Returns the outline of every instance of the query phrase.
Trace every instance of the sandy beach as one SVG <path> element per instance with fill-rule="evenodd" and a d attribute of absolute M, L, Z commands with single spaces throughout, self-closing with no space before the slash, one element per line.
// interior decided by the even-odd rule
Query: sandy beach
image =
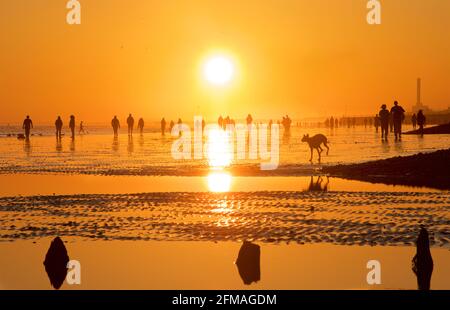
<path fill-rule="evenodd" d="M 64 284 L 63 289 L 162 289 L 238 289 L 243 288 L 276 289 L 368 289 L 364 276 L 368 259 L 381 259 L 386 266 L 386 280 L 379 289 L 414 289 L 416 280 L 410 266 L 420 226 L 426 226 L 430 236 L 430 243 L 437 266 L 431 288 L 448 288 L 448 269 L 444 261 L 450 259 L 450 197 L 448 177 L 440 170 L 432 183 L 430 176 L 434 169 L 425 175 L 415 170 L 406 175 L 418 163 L 433 162 L 437 166 L 448 161 L 448 150 L 437 150 L 442 137 L 420 140 L 411 136 L 401 144 L 382 145 L 370 130 L 341 129 L 332 132 L 332 152 L 319 164 L 306 163 L 307 149 L 296 137 L 301 135 L 301 129 L 295 128 L 291 138 L 283 142 L 280 168 L 273 171 L 260 171 L 257 162 L 237 161 L 223 171 L 214 171 L 203 161 L 174 161 L 167 154 L 173 139 L 160 137 L 157 132 L 131 138 L 120 136 L 115 140 L 106 135 L 86 135 L 73 142 L 66 140 L 56 145 L 53 137 L 35 137 L 29 144 L 7 137 L 2 139 L 0 168 L 0 253 L 4 254 L 0 262 L 0 284 L 4 288 L 51 289 L 42 262 L 51 240 L 59 236 L 65 243 L 69 256 L 80 260 L 89 273 L 79 288 Z M 249 285 L 243 283 L 234 264 L 240 247 L 245 240 L 261 247 L 261 280 Z M 117 281 L 103 281 L 106 268 L 116 269 Z M 22 260 L 12 263 L 18 254 L 33 258 L 29 266 Z M 176 263 L 179 252 L 198 253 Z M 415 173 L 427 181 L 422 184 L 410 176 Z M 342 151 L 350 146 L 355 147 L 355 153 L 347 154 Z M 25 281 L 25 273 L 35 275 L 32 281 Z M 428 150 L 427 154 L 417 155 L 418 148 Z M 374 172 L 384 178 L 372 179 Z M 147 267 L 135 269 L 132 265 Z M 364 152 L 372 147 L 373 153 Z M 206 266 L 205 261 L 215 262 Z M 329 257 L 337 258 L 330 263 Z M 154 281 L 144 280 L 151 276 Z"/>

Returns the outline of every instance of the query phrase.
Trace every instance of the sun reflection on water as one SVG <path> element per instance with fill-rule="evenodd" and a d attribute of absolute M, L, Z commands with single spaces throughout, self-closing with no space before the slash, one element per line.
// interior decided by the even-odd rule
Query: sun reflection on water
<path fill-rule="evenodd" d="M 211 192 L 227 192 L 230 190 L 231 186 L 232 179 L 231 174 L 230 174 L 226 172 L 213 172 L 208 175 L 207 179 L 208 183 L 208 187 Z"/>

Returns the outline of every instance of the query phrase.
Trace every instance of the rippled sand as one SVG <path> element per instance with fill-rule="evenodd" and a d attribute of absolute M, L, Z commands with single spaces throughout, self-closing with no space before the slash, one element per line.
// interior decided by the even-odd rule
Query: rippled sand
<path fill-rule="evenodd" d="M 298 191 L 280 192 L 266 191 L 262 192 L 214 193 L 171 192 L 128 194 L 9 197 L 0 198 L 0 240 L 35 239 L 50 236 L 71 236 L 97 240 L 161 240 L 180 241 L 203 240 L 218 241 L 231 240 L 235 241 L 250 240 L 269 243 L 289 242 L 306 243 L 327 243 L 351 245 L 413 245 L 416 239 L 419 225 L 424 224 L 430 232 L 432 246 L 448 247 L 450 239 L 450 192 L 302 192 Z"/>

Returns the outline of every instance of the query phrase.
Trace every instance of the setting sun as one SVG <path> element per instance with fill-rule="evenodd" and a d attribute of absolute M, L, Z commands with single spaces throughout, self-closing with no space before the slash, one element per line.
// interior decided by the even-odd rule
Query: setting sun
<path fill-rule="evenodd" d="M 228 83 L 232 80 L 234 73 L 234 65 L 232 61 L 228 58 L 224 56 L 215 56 L 208 59 L 205 64 L 203 73 L 206 80 L 210 83 L 216 85 L 224 85 Z"/>

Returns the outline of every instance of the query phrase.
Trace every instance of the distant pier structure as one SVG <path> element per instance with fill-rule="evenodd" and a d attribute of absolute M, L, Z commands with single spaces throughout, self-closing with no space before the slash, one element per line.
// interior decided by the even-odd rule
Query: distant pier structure
<path fill-rule="evenodd" d="M 427 114 L 433 113 L 433 111 L 428 107 L 422 103 L 421 98 L 421 78 L 418 78 L 417 81 L 417 101 L 415 105 L 414 105 L 412 109 L 413 113 L 417 113 L 420 110 Z"/>

